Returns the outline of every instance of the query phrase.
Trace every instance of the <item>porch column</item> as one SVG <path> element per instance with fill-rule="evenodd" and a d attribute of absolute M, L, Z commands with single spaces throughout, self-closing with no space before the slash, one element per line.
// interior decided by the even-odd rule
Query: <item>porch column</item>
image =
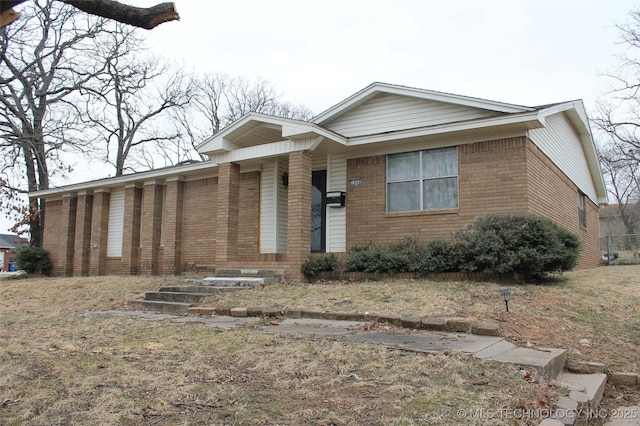
<path fill-rule="evenodd" d="M 74 247 L 77 205 L 77 198 L 75 193 L 64 193 L 62 203 L 62 213 L 61 215 L 62 221 L 59 225 L 60 247 L 60 257 L 61 263 L 58 267 L 57 275 L 68 276 L 73 276 Z"/>
<path fill-rule="evenodd" d="M 78 192 L 77 200 L 77 204 L 75 230 L 75 242 L 74 251 L 73 276 L 87 276 L 89 272 L 91 245 L 92 215 L 93 209 L 93 193 L 86 191 Z"/>
<path fill-rule="evenodd" d="M 184 183 L 181 177 L 174 178 L 167 179 L 166 188 L 165 234 L 164 245 L 163 273 L 169 275 L 182 274 L 182 246 L 183 224 Z"/>
<path fill-rule="evenodd" d="M 311 213 L 312 164 L 310 151 L 297 151 L 289 154 L 288 204 L 287 235 L 287 278 L 293 280 L 300 281 L 304 279 L 300 269 L 301 265 L 309 256 L 311 252 L 311 235 L 310 231 Z"/>
<path fill-rule="evenodd" d="M 238 239 L 238 228 L 240 172 L 240 165 L 236 163 L 224 163 L 219 165 L 218 188 L 218 205 L 216 227 L 217 227 L 216 250 L 216 266 L 217 268 L 227 262 L 236 260 Z"/>
<path fill-rule="evenodd" d="M 107 253 L 108 223 L 109 219 L 110 193 L 110 189 L 102 189 L 95 191 L 93 198 L 93 213 L 91 223 L 91 248 L 89 270 L 89 275 L 93 276 L 104 275 L 105 272 Z"/>
<path fill-rule="evenodd" d="M 123 274 L 134 275 L 139 274 L 140 258 L 140 245 L 142 205 L 142 188 L 137 184 L 133 184 L 125 186 L 125 200 L 124 211 L 123 234 L 123 246 L 121 262 Z"/>
<path fill-rule="evenodd" d="M 162 228 L 163 202 L 164 186 L 158 181 L 154 180 L 144 183 L 142 224 L 141 251 L 141 273 L 144 275 L 156 275 L 160 274 L 159 253 L 161 244 Z"/>

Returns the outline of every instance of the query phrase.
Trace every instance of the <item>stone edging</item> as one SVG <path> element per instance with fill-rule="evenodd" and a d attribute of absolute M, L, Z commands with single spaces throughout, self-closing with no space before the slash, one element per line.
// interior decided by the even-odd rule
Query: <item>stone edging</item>
<path fill-rule="evenodd" d="M 431 331 L 459 332 L 485 336 L 498 336 L 500 332 L 500 326 L 492 322 L 475 321 L 472 319 L 461 317 L 437 318 L 423 318 L 386 314 L 347 312 L 332 312 L 287 308 L 283 309 L 273 308 L 254 307 L 250 308 L 216 306 L 218 307 L 191 307 L 187 309 L 187 314 L 209 316 L 216 315 L 238 317 L 277 317 L 323 319 L 328 320 L 344 320 L 368 322 L 385 322 L 398 327 Z"/>

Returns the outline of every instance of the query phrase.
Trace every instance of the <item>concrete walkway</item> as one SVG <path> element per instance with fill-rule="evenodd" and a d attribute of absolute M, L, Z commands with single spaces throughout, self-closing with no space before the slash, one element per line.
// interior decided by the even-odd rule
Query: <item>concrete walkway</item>
<path fill-rule="evenodd" d="M 437 354 L 439 353 L 460 352 L 472 354 L 475 358 L 491 360 L 519 365 L 536 371 L 538 375 L 548 380 L 554 379 L 562 370 L 566 357 L 566 351 L 558 349 L 538 349 L 518 347 L 500 337 L 484 336 L 462 333 L 401 329 L 395 330 L 364 330 L 365 322 L 306 318 L 265 319 L 250 317 L 210 316 L 179 316 L 151 311 L 111 311 L 86 313 L 85 316 L 100 318 L 133 317 L 149 321 L 167 321 L 175 323 L 200 323 L 207 326 L 226 328 L 250 327 L 265 332 L 297 335 L 342 336 L 353 341 L 373 343 L 408 351 Z"/>

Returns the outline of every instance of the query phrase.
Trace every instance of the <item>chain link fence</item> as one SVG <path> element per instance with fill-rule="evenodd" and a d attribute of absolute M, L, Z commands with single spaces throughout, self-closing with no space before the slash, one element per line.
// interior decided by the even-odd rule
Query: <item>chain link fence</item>
<path fill-rule="evenodd" d="M 608 264 L 621 264 L 640 263 L 640 234 L 634 234 L 632 235 L 613 235 L 600 238 L 600 249 L 602 261 Z"/>

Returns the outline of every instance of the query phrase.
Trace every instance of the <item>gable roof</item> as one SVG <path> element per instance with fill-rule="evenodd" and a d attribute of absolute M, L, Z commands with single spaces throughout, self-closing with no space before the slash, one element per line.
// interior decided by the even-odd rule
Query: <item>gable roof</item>
<path fill-rule="evenodd" d="M 281 141 L 287 139 L 297 139 L 305 137 L 322 137 L 341 144 L 346 144 L 346 138 L 316 124 L 300 120 L 274 116 L 254 112 L 250 112 L 241 118 L 206 140 L 196 148 L 202 154 L 213 154 L 256 145 Z"/>
<path fill-rule="evenodd" d="M 27 244 L 18 236 L 19 235 L 14 234 L 0 234 L 0 248 L 9 249 L 19 248 Z"/>
<path fill-rule="evenodd" d="M 441 92 L 379 82 L 375 82 L 311 119 L 312 124 L 313 123 L 322 125 L 351 110 L 377 95 L 383 93 L 412 97 L 424 100 L 440 102 L 504 113 L 513 113 L 530 112 L 535 110 L 535 108 L 487 100 Z"/>

